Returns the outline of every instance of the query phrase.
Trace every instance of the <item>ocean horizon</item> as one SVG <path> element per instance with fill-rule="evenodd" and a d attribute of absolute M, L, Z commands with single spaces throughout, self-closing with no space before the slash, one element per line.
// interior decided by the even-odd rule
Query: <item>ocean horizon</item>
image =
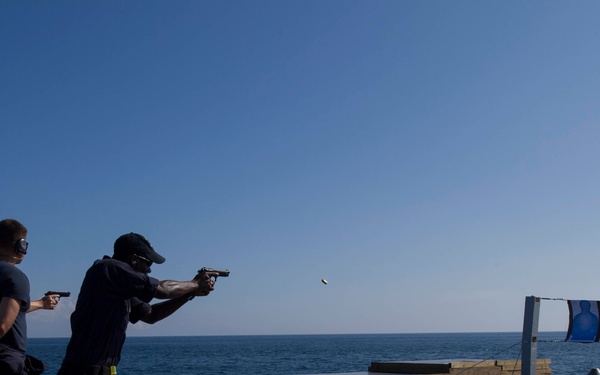
<path fill-rule="evenodd" d="M 458 359 L 498 360 L 503 359 L 522 359 L 521 344 L 522 332 L 469 332 L 463 333 L 325 334 L 239 335 L 207 336 L 132 336 L 127 338 L 118 369 L 118 375 L 137 374 L 165 374 L 186 375 L 190 374 L 251 375 L 291 375 L 366 372 L 371 362 Z M 564 342 L 566 332 L 538 332 L 537 359 L 550 359 L 553 374 L 586 375 L 591 369 L 600 367 L 600 347 L 597 343 L 581 344 Z M 53 338 L 29 338 L 28 353 L 41 359 L 48 365 L 46 374 L 57 374 L 69 337 Z"/>

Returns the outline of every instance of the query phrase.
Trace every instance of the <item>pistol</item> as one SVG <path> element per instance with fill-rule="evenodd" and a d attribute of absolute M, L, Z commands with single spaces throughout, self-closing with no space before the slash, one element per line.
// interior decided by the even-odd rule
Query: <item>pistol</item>
<path fill-rule="evenodd" d="M 58 299 L 60 299 L 62 297 L 70 297 L 71 293 L 69 292 L 51 291 L 49 291 L 45 293 L 45 296 L 52 295 L 58 295 Z"/>
<path fill-rule="evenodd" d="M 201 273 L 206 273 L 208 272 L 213 273 L 217 273 L 217 275 L 213 276 L 215 279 L 220 276 L 223 277 L 228 277 L 230 273 L 230 271 L 228 270 L 221 270 L 210 268 L 203 267 L 203 268 L 198 271 L 199 275 Z"/>

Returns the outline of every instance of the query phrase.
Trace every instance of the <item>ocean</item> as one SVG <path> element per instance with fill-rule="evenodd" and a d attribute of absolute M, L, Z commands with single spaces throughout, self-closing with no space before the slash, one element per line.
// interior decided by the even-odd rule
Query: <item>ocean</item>
<path fill-rule="evenodd" d="M 331 374 L 349 372 L 366 372 L 371 362 L 380 361 L 460 359 L 521 359 L 520 349 L 521 333 L 452 333 L 430 334 L 367 334 L 311 335 L 235 336 L 154 337 L 128 337 L 122 355 L 118 370 L 118 375 L 151 374 L 195 375 L 200 374 L 223 375 L 278 375 Z M 551 358 L 552 373 L 562 375 L 587 375 L 592 368 L 600 368 L 600 345 L 592 344 L 565 343 L 565 332 L 543 332 L 539 334 L 538 359 Z M 28 342 L 28 352 L 47 363 L 48 368 L 45 374 L 56 374 L 69 339 L 63 338 L 31 338 Z"/>

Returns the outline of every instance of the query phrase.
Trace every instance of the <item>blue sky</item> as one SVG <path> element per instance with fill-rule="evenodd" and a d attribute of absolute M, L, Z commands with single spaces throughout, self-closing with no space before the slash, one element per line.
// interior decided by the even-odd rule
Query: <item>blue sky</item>
<path fill-rule="evenodd" d="M 169 319 L 152 326 L 140 324 L 130 327 L 130 335 L 190 335 L 521 331 L 526 295 L 575 299 L 600 299 L 595 276 L 600 258 L 599 142 L 600 94 L 598 2 L 438 1 L 343 1 L 205 1 L 1 2 L 0 7 L 0 103 L 2 152 L 1 216 L 17 218 L 29 228 L 30 251 L 21 267 L 29 276 L 34 299 L 50 289 L 73 292 L 56 311 L 29 314 L 30 337 L 70 336 L 68 321 L 84 274 L 94 260 L 110 253 L 117 236 L 132 231 L 144 234 L 168 262 L 153 268 L 153 276 L 162 279 L 188 280 L 203 266 L 232 270 L 209 297 L 195 299 Z M 565 302 L 543 301 L 540 325 L 541 330 L 566 330 L 568 310 Z"/>

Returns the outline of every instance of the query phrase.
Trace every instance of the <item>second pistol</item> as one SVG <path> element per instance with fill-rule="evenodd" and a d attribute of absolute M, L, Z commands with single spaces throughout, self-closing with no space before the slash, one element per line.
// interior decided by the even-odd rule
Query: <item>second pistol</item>
<path fill-rule="evenodd" d="M 45 293 L 45 296 L 54 295 L 58 295 L 58 299 L 60 299 L 62 297 L 70 297 L 71 293 L 69 292 L 51 291 L 49 291 Z"/>

